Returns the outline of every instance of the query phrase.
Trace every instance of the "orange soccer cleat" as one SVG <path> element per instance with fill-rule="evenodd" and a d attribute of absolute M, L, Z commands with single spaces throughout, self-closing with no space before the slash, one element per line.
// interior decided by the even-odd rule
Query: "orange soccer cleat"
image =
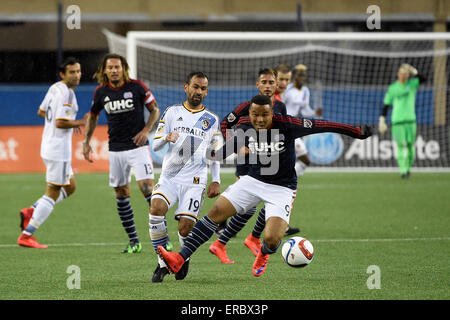
<path fill-rule="evenodd" d="M 34 211 L 34 207 L 27 207 L 29 208 L 25 208 L 20 211 L 19 214 L 21 220 L 20 225 L 20 227 L 22 231 L 25 230 L 32 216 Z"/>
<path fill-rule="evenodd" d="M 227 249 L 226 246 L 217 239 L 218 240 L 215 240 L 213 244 L 210 245 L 209 250 L 212 254 L 216 255 L 222 263 L 232 264 L 235 262 L 232 260 L 230 260 L 226 252 Z"/>
<path fill-rule="evenodd" d="M 262 245 L 260 239 L 255 237 L 251 234 L 244 240 L 244 243 L 252 252 L 256 257 L 261 250 Z"/>
<path fill-rule="evenodd" d="M 269 254 L 264 254 L 260 251 L 257 256 L 255 260 L 252 268 L 252 272 L 254 276 L 258 277 L 262 275 L 265 271 L 269 258 L 270 257 Z"/>
<path fill-rule="evenodd" d="M 169 269 L 172 273 L 178 273 L 183 265 L 185 261 L 183 257 L 178 253 L 170 252 L 166 250 L 163 246 L 158 246 L 157 248 L 157 252 L 159 256 L 163 259 Z"/>
<path fill-rule="evenodd" d="M 27 235 L 23 233 L 22 233 L 18 239 L 17 242 L 20 246 L 35 248 L 42 248 L 40 249 L 48 248 L 48 246 L 39 244 L 37 240 L 31 235 Z"/>

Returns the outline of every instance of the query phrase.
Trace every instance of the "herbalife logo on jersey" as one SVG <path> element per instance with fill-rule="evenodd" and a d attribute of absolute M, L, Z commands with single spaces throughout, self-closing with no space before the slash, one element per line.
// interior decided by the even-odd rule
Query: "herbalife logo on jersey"
<path fill-rule="evenodd" d="M 129 111 L 134 110 L 134 105 L 131 92 L 128 92 L 124 93 L 124 98 L 119 100 L 111 100 L 107 95 L 104 99 L 104 108 L 108 114 L 115 114 Z"/>

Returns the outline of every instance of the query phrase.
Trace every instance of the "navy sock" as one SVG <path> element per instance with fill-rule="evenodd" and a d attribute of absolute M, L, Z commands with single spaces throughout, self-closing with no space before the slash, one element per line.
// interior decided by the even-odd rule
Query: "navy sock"
<path fill-rule="evenodd" d="M 265 241 L 263 240 L 262 246 L 261 249 L 261 253 L 264 254 L 271 254 L 276 253 L 276 252 L 280 246 L 282 241 L 279 242 L 275 248 L 271 248 L 268 246 L 267 245 Z"/>
<path fill-rule="evenodd" d="M 258 215 L 258 217 L 255 225 L 253 229 L 252 234 L 255 238 L 260 238 L 263 231 L 265 227 L 265 207 L 262 207 Z"/>
<path fill-rule="evenodd" d="M 229 222 L 223 233 L 220 235 L 219 240 L 221 243 L 226 244 L 230 239 L 232 237 L 239 233 L 245 226 L 249 219 L 253 216 L 256 211 L 256 207 L 253 207 L 246 212 L 242 214 L 237 214 L 232 217 Z"/>
<path fill-rule="evenodd" d="M 151 205 L 151 201 L 152 193 L 150 193 L 150 194 L 145 196 L 145 198 L 147 201 L 149 205 L 149 209 Z"/>
<path fill-rule="evenodd" d="M 134 220 L 134 213 L 131 206 L 130 202 L 130 198 L 116 198 L 117 206 L 118 213 L 121 220 L 123 226 L 129 238 L 130 242 L 139 242 Z"/>
<path fill-rule="evenodd" d="M 208 216 L 205 216 L 197 222 L 191 232 L 184 241 L 184 245 L 181 249 L 180 253 L 182 257 L 186 260 L 204 243 L 210 239 L 214 233 L 217 228 L 218 224 L 211 220 Z"/>

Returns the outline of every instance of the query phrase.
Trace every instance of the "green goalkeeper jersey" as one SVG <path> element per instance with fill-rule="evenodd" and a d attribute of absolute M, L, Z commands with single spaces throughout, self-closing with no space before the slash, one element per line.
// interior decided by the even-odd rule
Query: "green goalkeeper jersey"
<path fill-rule="evenodd" d="M 391 84 L 388 89 L 384 98 L 384 105 L 392 105 L 393 107 L 391 120 L 393 124 L 413 122 L 417 121 L 416 120 L 415 109 L 415 101 L 416 95 L 419 85 L 419 79 L 416 77 L 410 79 L 402 85 L 397 81 Z"/>

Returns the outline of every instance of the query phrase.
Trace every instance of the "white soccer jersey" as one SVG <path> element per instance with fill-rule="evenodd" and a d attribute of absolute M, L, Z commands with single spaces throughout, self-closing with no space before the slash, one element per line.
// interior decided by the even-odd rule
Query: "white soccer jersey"
<path fill-rule="evenodd" d="M 39 108 L 46 112 L 45 119 L 45 124 L 41 144 L 41 156 L 43 159 L 59 161 L 71 161 L 72 153 L 72 138 L 73 128 L 67 129 L 56 128 L 56 119 L 75 120 L 78 110 L 78 106 L 75 94 L 73 90 L 68 88 L 66 84 L 61 81 L 52 85 L 49 89 L 44 99 Z"/>
<path fill-rule="evenodd" d="M 307 86 L 302 86 L 301 90 L 292 85 L 289 85 L 282 97 L 287 109 L 287 114 L 292 116 L 299 117 L 315 117 L 315 112 L 310 106 L 310 92 Z"/>
<path fill-rule="evenodd" d="M 167 108 L 161 118 L 159 125 L 155 134 L 153 146 L 155 150 L 161 148 L 166 142 L 166 135 L 176 130 L 180 135 L 175 143 L 169 143 L 169 147 L 163 159 L 162 170 L 160 177 L 161 180 L 169 180 L 175 183 L 186 185 L 198 185 L 205 186 L 208 178 L 206 153 L 207 149 L 220 141 L 222 137 L 219 128 L 219 117 L 205 108 L 193 111 L 189 109 L 182 104 L 177 104 Z"/>

